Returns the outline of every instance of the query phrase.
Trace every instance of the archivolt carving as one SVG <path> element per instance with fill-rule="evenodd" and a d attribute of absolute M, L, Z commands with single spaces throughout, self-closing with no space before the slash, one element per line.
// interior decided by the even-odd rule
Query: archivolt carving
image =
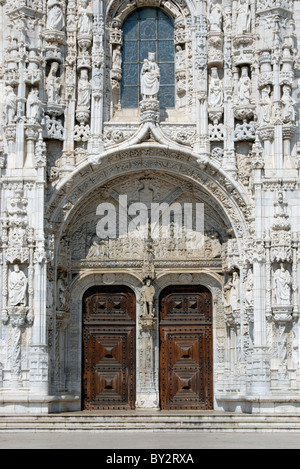
<path fill-rule="evenodd" d="M 58 221 L 69 222 L 80 205 L 88 200 L 89 196 L 96 188 L 109 183 L 119 176 L 126 178 L 130 174 L 135 174 L 139 172 L 157 172 L 179 178 L 204 192 L 209 199 L 213 201 L 218 210 L 222 207 L 227 226 L 232 227 L 237 237 L 245 235 L 247 231 L 247 222 L 249 215 L 247 208 L 248 203 L 235 182 L 230 180 L 212 164 L 208 164 L 200 169 L 195 157 L 187 152 L 171 152 L 165 149 L 156 149 L 139 146 L 134 149 L 111 154 L 107 153 L 100 161 L 99 165 L 89 166 L 83 166 L 66 181 L 58 185 L 56 194 L 49 201 L 47 216 L 50 223 Z M 230 194 L 225 188 L 230 188 Z M 62 228 L 66 230 L 66 224 Z"/>
<path fill-rule="evenodd" d="M 160 0 L 137 0 L 129 2 L 125 0 L 112 0 L 109 4 L 107 10 L 107 20 L 108 24 L 112 24 L 113 20 L 118 20 L 121 22 L 135 9 L 141 7 L 145 7 L 149 6 L 156 7 L 161 7 L 167 11 L 173 18 L 178 19 L 189 16 L 194 12 L 195 8 L 194 4 L 191 0 L 184 1 L 186 0 L 181 1 L 171 0 L 166 1 Z"/>

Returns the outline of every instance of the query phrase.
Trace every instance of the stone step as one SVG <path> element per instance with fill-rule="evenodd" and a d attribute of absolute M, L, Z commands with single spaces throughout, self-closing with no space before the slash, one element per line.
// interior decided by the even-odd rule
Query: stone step
<path fill-rule="evenodd" d="M 215 413 L 181 414 L 154 412 L 156 413 L 123 413 L 87 414 L 83 413 L 73 414 L 58 414 L 27 416 L 0 416 L 0 432 L 37 432 L 96 431 L 174 431 L 251 432 L 259 431 L 264 432 L 300 432 L 300 416 L 293 414 L 260 414 L 256 415 L 248 414 Z"/>

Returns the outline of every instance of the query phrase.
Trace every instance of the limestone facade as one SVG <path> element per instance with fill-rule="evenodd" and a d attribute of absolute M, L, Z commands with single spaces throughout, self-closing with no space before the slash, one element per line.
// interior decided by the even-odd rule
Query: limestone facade
<path fill-rule="evenodd" d="M 126 285 L 135 292 L 137 303 L 136 363 L 136 408 L 160 409 L 159 310 L 160 293 L 169 285 L 202 285 L 211 292 L 213 301 L 213 409 L 249 412 L 300 411 L 300 338 L 299 329 L 300 291 L 300 186 L 299 83 L 300 0 L 0 0 L 0 138 L 1 230 L 0 283 L 1 312 L 0 333 L 0 413 L 43 413 L 82 410 L 82 311 L 84 293 L 92 286 Z M 130 14 L 145 8 L 161 9 L 174 24 L 174 107 L 162 107 L 163 88 L 144 86 L 138 107 L 122 107 L 124 63 L 124 25 Z M 100 240 L 97 234 L 97 208 L 101 202 L 117 207 L 121 195 L 126 195 L 130 204 L 204 204 L 204 247 L 192 249 L 171 235 L 158 241 L 128 235 Z M 143 321 L 143 284 L 149 277 L 154 287 L 152 326 L 146 327 Z"/>

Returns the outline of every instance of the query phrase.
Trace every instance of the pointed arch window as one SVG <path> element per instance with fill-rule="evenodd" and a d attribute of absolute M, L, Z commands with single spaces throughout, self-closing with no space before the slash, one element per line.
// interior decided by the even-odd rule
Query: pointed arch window
<path fill-rule="evenodd" d="M 141 70 L 144 59 L 148 57 L 148 52 L 155 52 L 156 56 L 156 60 L 160 69 L 160 87 L 159 98 L 161 108 L 175 108 L 175 58 L 174 35 L 174 25 L 172 19 L 164 12 L 158 8 L 150 7 L 135 10 L 125 21 L 123 27 L 122 71 L 121 96 L 121 104 L 122 108 L 138 108 L 140 99 L 140 78 Z"/>

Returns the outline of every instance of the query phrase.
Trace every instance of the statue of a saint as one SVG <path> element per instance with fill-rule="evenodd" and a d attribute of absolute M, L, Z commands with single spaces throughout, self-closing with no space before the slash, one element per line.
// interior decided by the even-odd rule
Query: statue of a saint
<path fill-rule="evenodd" d="M 91 36 L 92 35 L 93 23 L 93 13 L 89 5 L 89 1 L 87 0 L 81 0 L 81 4 L 78 10 L 78 14 L 79 18 L 78 23 L 78 29 L 79 35 Z"/>
<path fill-rule="evenodd" d="M 251 12 L 249 2 L 248 0 L 239 0 L 239 3 L 237 9 L 236 30 L 236 34 L 241 34 L 250 33 L 251 31 Z"/>
<path fill-rule="evenodd" d="M 242 67 L 242 71 L 238 86 L 238 99 L 239 105 L 249 105 L 250 103 L 251 87 L 251 81 L 248 75 L 248 67 Z"/>
<path fill-rule="evenodd" d="M 27 99 L 27 104 L 26 115 L 27 119 L 31 121 L 32 122 L 39 122 L 41 114 L 41 101 L 39 100 L 39 96 L 38 94 L 39 92 L 37 88 L 33 88 L 30 92 Z"/>
<path fill-rule="evenodd" d="M 48 3 L 48 10 L 47 23 L 46 28 L 49 30 L 53 30 L 60 31 L 64 28 L 65 24 L 64 16 L 60 2 L 57 0 L 49 0 Z"/>
<path fill-rule="evenodd" d="M 231 284 L 230 297 L 230 303 L 233 311 L 235 311 L 239 309 L 240 299 L 240 280 L 237 272 L 234 272 L 233 275 Z"/>
<path fill-rule="evenodd" d="M 208 105 L 212 108 L 221 107 L 223 106 L 223 91 L 221 81 L 218 75 L 218 71 L 216 67 L 213 67 L 211 71 L 211 77 L 209 87 Z"/>
<path fill-rule="evenodd" d="M 23 271 L 21 271 L 19 265 L 14 265 L 14 270 L 10 273 L 9 278 L 8 284 L 9 290 L 9 295 L 8 304 L 11 306 L 27 306 L 27 290 L 28 282 L 26 277 Z"/>
<path fill-rule="evenodd" d="M 148 53 L 148 59 L 145 59 L 144 62 L 141 73 L 141 93 L 143 98 L 157 98 L 159 90 L 160 80 L 160 73 L 159 68 L 155 61 L 155 53 Z"/>
<path fill-rule="evenodd" d="M 271 91 L 271 87 L 268 85 L 262 89 L 261 93 L 262 97 L 261 104 L 261 111 L 262 123 L 265 124 L 269 124 L 271 120 L 272 110 L 272 105 L 270 95 Z"/>
<path fill-rule="evenodd" d="M 278 305 L 290 305 L 291 299 L 291 276 L 288 270 L 284 266 L 282 262 L 280 268 L 276 270 L 273 280 L 273 285 L 276 303 Z"/>
<path fill-rule="evenodd" d="M 151 280 L 149 277 L 146 281 L 146 284 L 142 287 L 141 292 L 141 296 L 142 316 L 145 317 L 153 317 L 154 315 L 154 311 L 153 307 L 154 301 L 155 291 L 155 287 L 151 284 Z"/>
<path fill-rule="evenodd" d="M 6 89 L 4 107 L 4 117 L 6 124 L 10 124 L 14 122 L 16 117 L 17 109 L 17 98 L 15 93 L 12 87 L 8 86 Z"/>
<path fill-rule="evenodd" d="M 88 109 L 90 108 L 91 88 L 91 87 L 88 76 L 88 72 L 86 69 L 82 69 L 78 84 L 78 107 L 84 107 Z"/>
<path fill-rule="evenodd" d="M 57 73 L 59 69 L 59 63 L 55 62 L 51 63 L 51 68 L 48 76 L 46 82 L 47 97 L 49 102 L 52 103 L 59 104 L 60 100 L 60 89 L 61 85 L 59 76 L 57 78 Z"/>
<path fill-rule="evenodd" d="M 291 90 L 290 86 L 286 85 L 284 86 L 283 87 L 283 95 L 281 100 L 283 104 L 283 122 L 286 123 L 294 123 L 295 119 L 295 107 L 294 109 L 295 102 L 291 96 Z"/>
<path fill-rule="evenodd" d="M 218 0 L 211 0 L 211 1 L 208 12 L 208 20 L 210 32 L 222 32 L 223 16 L 222 9 L 220 5 L 218 4 Z"/>

